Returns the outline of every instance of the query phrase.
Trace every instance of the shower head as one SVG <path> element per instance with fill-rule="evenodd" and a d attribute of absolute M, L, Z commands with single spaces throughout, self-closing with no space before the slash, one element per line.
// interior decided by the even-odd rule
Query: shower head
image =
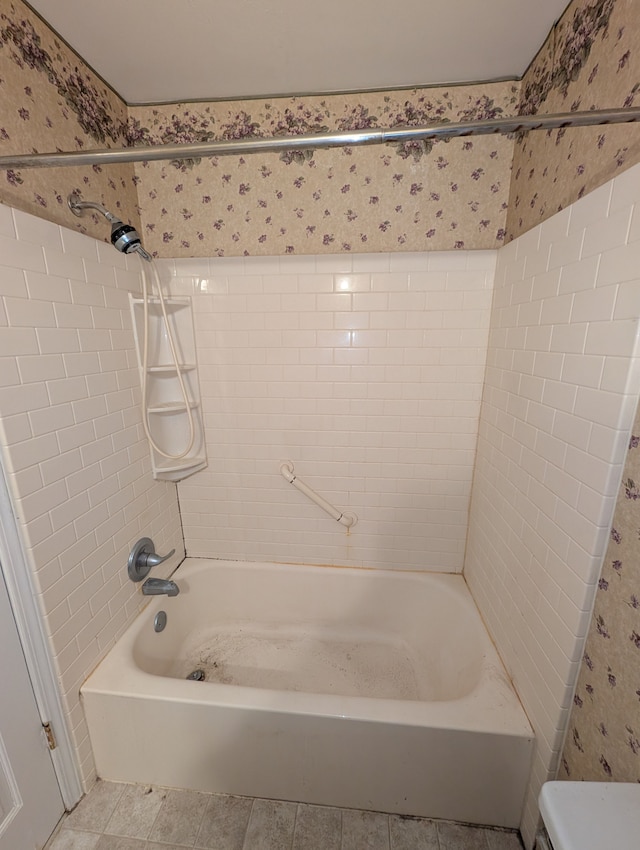
<path fill-rule="evenodd" d="M 74 192 L 68 196 L 68 205 L 72 213 L 78 217 L 82 216 L 83 212 L 88 209 L 95 210 L 104 216 L 111 225 L 111 242 L 117 250 L 123 253 L 137 253 L 148 261 L 152 260 L 151 255 L 143 248 L 139 234 L 133 226 L 126 224 L 119 218 L 97 202 L 83 201 L 78 193 Z"/>

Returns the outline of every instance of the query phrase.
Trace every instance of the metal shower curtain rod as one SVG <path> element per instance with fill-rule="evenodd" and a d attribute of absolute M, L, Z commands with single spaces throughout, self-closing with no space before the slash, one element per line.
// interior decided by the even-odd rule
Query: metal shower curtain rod
<path fill-rule="evenodd" d="M 211 156 L 273 152 L 371 144 L 397 143 L 499 133 L 504 134 L 542 129 L 552 129 L 626 123 L 640 121 L 640 107 L 625 108 L 538 115 L 524 115 L 497 119 L 451 123 L 440 122 L 420 127 L 372 130 L 360 130 L 334 133 L 264 138 L 252 138 L 239 141 L 223 141 L 157 145 L 123 148 L 0 156 L 0 169 L 11 169 L 110 164 L 149 161 L 190 159 Z"/>

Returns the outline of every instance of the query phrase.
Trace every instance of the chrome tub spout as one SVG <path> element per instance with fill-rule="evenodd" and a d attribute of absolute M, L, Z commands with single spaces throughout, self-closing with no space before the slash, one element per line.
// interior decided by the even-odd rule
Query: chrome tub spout
<path fill-rule="evenodd" d="M 154 578 L 149 578 L 142 584 L 142 591 L 143 595 L 158 595 L 177 596 L 180 591 L 175 582 L 169 580 Z"/>

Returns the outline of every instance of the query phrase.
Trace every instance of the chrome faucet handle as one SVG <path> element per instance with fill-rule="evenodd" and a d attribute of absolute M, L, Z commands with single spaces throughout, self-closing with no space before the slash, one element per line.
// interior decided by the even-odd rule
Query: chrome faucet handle
<path fill-rule="evenodd" d="M 135 582 L 142 581 L 148 574 L 152 567 L 159 565 L 174 555 L 176 549 L 173 549 L 167 554 L 163 556 L 159 555 L 155 552 L 155 546 L 152 540 L 146 536 L 137 541 L 130 553 L 128 561 L 128 574 L 130 579 Z"/>
<path fill-rule="evenodd" d="M 155 552 L 140 556 L 146 559 L 146 564 L 150 567 L 154 567 L 164 562 L 170 558 L 175 554 L 175 548 L 168 553 L 164 556 L 161 556 L 155 553 Z"/>

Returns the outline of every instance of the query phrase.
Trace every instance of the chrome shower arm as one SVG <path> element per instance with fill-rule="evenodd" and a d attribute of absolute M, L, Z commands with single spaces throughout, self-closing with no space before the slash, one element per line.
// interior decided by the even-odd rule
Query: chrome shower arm
<path fill-rule="evenodd" d="M 139 254 L 145 261 L 152 262 L 152 256 L 142 247 L 140 236 L 132 225 L 126 224 L 117 216 L 109 211 L 100 203 L 82 200 L 79 192 L 73 192 L 68 197 L 67 202 L 70 210 L 76 217 L 81 217 L 85 210 L 95 210 L 104 216 L 111 225 L 111 242 L 118 251 L 126 254 L 134 252 Z"/>
<path fill-rule="evenodd" d="M 110 212 L 102 205 L 96 202 L 86 201 L 81 200 L 79 194 L 75 192 L 68 196 L 68 205 L 72 213 L 77 217 L 81 217 L 84 211 L 88 209 L 95 210 L 103 215 L 110 223 L 119 222 L 119 218 Z"/>

